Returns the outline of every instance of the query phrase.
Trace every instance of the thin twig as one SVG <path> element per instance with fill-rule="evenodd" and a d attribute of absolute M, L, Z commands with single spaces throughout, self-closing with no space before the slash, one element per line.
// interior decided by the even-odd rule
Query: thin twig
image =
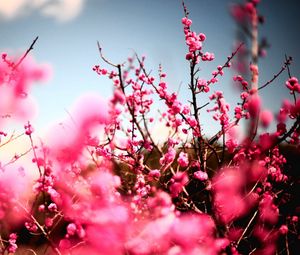
<path fill-rule="evenodd" d="M 288 233 L 286 233 L 285 238 L 286 250 L 286 254 L 289 255 L 290 255 L 289 246 L 288 237 Z"/>
<path fill-rule="evenodd" d="M 116 65 L 111 62 L 105 58 L 102 52 L 102 49 L 100 45 L 99 41 L 97 41 L 97 44 L 100 56 L 103 61 L 112 66 L 116 68 L 118 68 L 118 65 Z"/>
<path fill-rule="evenodd" d="M 278 73 L 275 74 L 272 79 L 271 79 L 257 89 L 260 90 L 264 88 L 274 81 L 284 70 L 288 69 L 288 73 L 289 71 L 289 65 L 291 64 L 292 60 L 292 58 L 291 57 L 287 58 L 286 56 L 286 60 L 284 64 Z"/>
<path fill-rule="evenodd" d="M 292 93 L 293 95 L 294 102 L 295 106 L 296 104 L 297 99 L 296 101 L 296 95 L 294 90 Z M 287 69 L 289 78 L 293 77 L 291 75 L 291 74 L 289 66 L 287 66 Z M 286 61 L 288 61 L 288 59 L 286 55 L 285 56 Z M 291 57 L 288 58 L 291 59 Z"/>
<path fill-rule="evenodd" d="M 22 205 L 18 200 L 17 203 L 30 217 L 37 226 L 41 231 L 42 233 L 48 241 L 50 245 L 57 255 L 62 255 L 62 254 L 58 248 L 48 234 L 44 228 L 37 220 L 27 209 L 26 207 Z"/>
<path fill-rule="evenodd" d="M 228 57 L 226 62 L 222 65 L 221 70 L 222 71 L 225 67 L 229 67 L 229 64 L 230 62 L 238 52 L 244 44 L 245 43 L 240 43 L 239 45 L 234 52 L 233 51 L 229 57 Z M 221 72 L 217 72 L 217 73 L 212 76 L 212 77 L 207 83 L 208 87 L 212 82 L 212 80 L 216 78 L 220 73 Z M 201 90 L 196 92 L 197 93 L 201 92 Z"/>
<path fill-rule="evenodd" d="M 211 103 L 209 102 L 207 102 L 207 103 L 199 107 L 198 106 L 198 110 L 200 110 L 204 108 Z"/>
<path fill-rule="evenodd" d="M 24 60 L 31 50 L 33 50 L 33 46 L 34 46 L 39 37 L 37 36 L 34 40 L 30 46 L 24 54 L 19 60 L 17 63 L 17 64 L 14 65 L 12 69 L 13 71 L 17 69 L 21 64 Z"/>
<path fill-rule="evenodd" d="M 239 245 L 240 241 L 241 241 L 248 230 L 250 226 L 254 220 L 258 212 L 258 210 L 256 210 L 249 222 L 241 235 L 237 242 L 237 246 Z"/>
<path fill-rule="evenodd" d="M 13 141 L 19 138 L 25 134 L 23 133 L 16 136 L 14 136 L 15 132 L 14 130 L 13 132 L 9 138 L 8 140 L 1 144 L 0 143 L 0 148 Z"/>
<path fill-rule="evenodd" d="M 26 155 L 33 149 L 32 148 L 28 149 L 28 150 L 24 152 L 19 155 L 15 155 L 9 162 L 5 163 L 2 167 L 4 168 L 11 164 L 15 163 L 17 160 Z"/>

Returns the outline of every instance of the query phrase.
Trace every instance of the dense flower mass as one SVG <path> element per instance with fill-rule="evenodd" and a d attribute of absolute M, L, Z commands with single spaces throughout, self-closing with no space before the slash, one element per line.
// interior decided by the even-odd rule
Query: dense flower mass
<path fill-rule="evenodd" d="M 92 67 L 96 74 L 112 81 L 114 91 L 111 99 L 107 101 L 92 94 L 82 96 L 75 104 L 71 112 L 72 122 L 68 119 L 51 128 L 42 140 L 36 138 L 36 130 L 30 120 L 34 110 L 30 100 L 30 85 L 46 78 L 46 70 L 27 56 L 37 39 L 19 61 L 12 61 L 6 53 L 1 54 L 0 70 L 0 150 L 25 138 L 28 148 L 24 153 L 15 155 L 10 159 L 0 159 L 0 253 L 4 254 L 123 255 L 142 255 L 163 254 L 167 255 L 292 254 L 299 250 L 299 223 L 300 205 L 297 196 L 299 189 L 299 175 L 296 171 L 299 156 L 300 116 L 299 81 L 290 74 L 291 58 L 287 58 L 280 72 L 276 74 L 266 83 L 259 86 L 258 58 L 265 44 L 257 44 L 257 25 L 263 21 L 257 10 L 260 0 L 251 0 L 232 7 L 232 15 L 250 38 L 250 50 L 242 42 L 227 58 L 223 65 L 218 65 L 208 78 L 200 77 L 199 63 L 205 67 L 205 61 L 214 61 L 214 54 L 205 51 L 206 35 L 192 31 L 192 21 L 184 3 L 183 29 L 187 52 L 185 57 L 190 68 L 188 86 L 191 97 L 187 102 L 181 101 L 177 93 L 169 91 L 166 76 L 161 65 L 156 76 L 146 69 L 146 58 L 135 55 L 122 64 L 115 64 L 106 59 L 99 44 L 100 55 L 105 63 Z M 271 83 L 285 70 L 289 76 L 285 84 L 292 98 L 286 99 L 277 113 L 264 108 L 260 91 Z M 223 92 L 214 88 L 228 68 L 233 68 L 235 72 L 240 70 L 239 63 L 249 71 L 234 75 L 233 80 L 240 89 L 240 100 L 235 106 L 230 106 Z M 208 114 L 220 129 L 215 135 L 207 137 L 201 115 Z M 6 130 L 11 120 L 22 122 L 25 130 L 19 135 Z M 166 140 L 158 140 L 153 131 L 157 126 L 169 132 Z M 242 53 L 249 53 L 247 61 L 240 63 L 233 62 Z M 198 96 L 203 93 L 211 103 L 199 105 Z M 239 134 L 243 121 L 247 127 L 243 135 Z M 155 104 L 159 104 L 158 119 L 156 109 Z"/>

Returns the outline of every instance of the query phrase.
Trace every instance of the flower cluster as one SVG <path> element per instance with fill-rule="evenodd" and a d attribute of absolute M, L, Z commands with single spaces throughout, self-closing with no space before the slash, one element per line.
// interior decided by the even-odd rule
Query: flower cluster
<path fill-rule="evenodd" d="M 26 57 L 33 45 L 19 61 L 12 61 L 4 52 L 0 62 L 0 112 L 2 116 L 0 128 L 0 150 L 24 137 L 29 149 L 21 154 L 16 154 L 9 160 L 0 158 L 0 250 L 2 254 L 26 253 L 68 255 L 94 254 L 117 255 L 129 254 L 138 255 L 164 254 L 168 255 L 219 254 L 275 254 L 284 249 L 287 254 L 297 250 L 296 242 L 300 234 L 298 191 L 295 184 L 299 182 L 298 173 L 294 174 L 293 161 L 299 158 L 300 116 L 300 86 L 297 78 L 290 75 L 289 67 L 291 60 L 287 59 L 281 71 L 263 85 L 258 85 L 259 72 L 257 59 L 265 45 L 258 46 L 256 30 L 262 18 L 257 13 L 258 0 L 252 0 L 233 7 L 233 14 L 238 23 L 250 32 L 253 45 L 251 60 L 246 63 L 249 74 L 242 73 L 232 76 L 240 88 L 240 100 L 234 108 L 230 107 L 222 91 L 212 91 L 212 85 L 218 86 L 219 80 L 240 51 L 247 51 L 243 43 L 228 57 L 223 65 L 218 65 L 209 78 L 200 78 L 198 64 L 214 60 L 214 54 L 202 50 L 207 36 L 191 30 L 192 21 L 185 5 L 182 21 L 190 71 L 189 80 L 190 100 L 183 102 L 176 92 L 169 92 L 166 75 L 160 65 L 157 76 L 147 71 L 146 58 L 135 55 L 122 64 L 111 63 L 103 54 L 102 49 L 98 44 L 103 64 L 94 66 L 93 71 L 102 78 L 108 78 L 113 84 L 113 95 L 108 101 L 90 94 L 81 97 L 75 104 L 71 112 L 72 122 L 68 119 L 51 128 L 44 138 L 37 140 L 37 133 L 30 119 L 31 113 L 27 101 L 32 83 L 45 77 L 44 70 Z M 286 69 L 289 77 L 285 85 L 293 98 L 285 100 L 277 113 L 264 108 L 260 91 L 271 83 Z M 2 130 L 8 117 L 25 123 L 23 133 L 18 136 Z M 208 111 L 213 113 L 212 119 L 218 122 L 219 132 L 208 138 L 203 120 Z M 199 105 L 199 96 L 202 92 L 214 105 L 209 110 L 207 104 Z M 247 128 L 242 135 L 238 133 L 243 122 Z M 156 131 L 167 133 L 167 138 L 162 138 Z M 292 160 L 288 154 L 289 149 L 296 155 Z M 18 165 L 23 159 L 28 161 L 23 165 Z"/>

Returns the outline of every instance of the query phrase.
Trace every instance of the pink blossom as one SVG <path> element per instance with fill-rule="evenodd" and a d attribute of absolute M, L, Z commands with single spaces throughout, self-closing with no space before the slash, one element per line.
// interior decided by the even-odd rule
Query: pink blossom
<path fill-rule="evenodd" d="M 215 56 L 214 57 L 214 53 L 205 52 L 202 56 L 202 60 L 205 61 L 210 61 L 214 60 Z"/>
<path fill-rule="evenodd" d="M 208 93 L 210 89 L 209 89 L 207 81 L 203 79 L 199 79 L 197 83 L 197 88 L 198 86 L 199 90 L 202 90 L 207 93 L 207 91 Z"/>
<path fill-rule="evenodd" d="M 237 218 L 245 214 L 248 208 L 246 201 L 243 196 L 242 192 L 242 188 L 245 182 L 244 177 L 239 168 L 224 168 L 218 175 L 214 177 L 212 184 L 213 189 L 214 193 L 214 204 L 219 217 L 222 222 L 228 223 Z"/>
<path fill-rule="evenodd" d="M 279 232 L 283 235 L 287 234 L 288 232 L 288 227 L 286 225 L 282 225 L 279 229 Z"/>
<path fill-rule="evenodd" d="M 259 113 L 261 105 L 261 101 L 258 95 L 253 95 L 255 96 L 252 96 L 248 102 L 248 106 L 247 108 L 249 112 L 251 117 L 256 117 Z"/>
<path fill-rule="evenodd" d="M 151 213 L 155 218 L 169 215 L 169 214 L 174 212 L 175 208 L 175 207 L 172 202 L 170 195 L 168 193 L 161 191 L 157 191 L 154 197 L 149 197 L 147 200 L 147 204 Z"/>
<path fill-rule="evenodd" d="M 15 253 L 18 247 L 16 243 L 17 237 L 18 236 L 14 233 L 13 233 L 9 235 L 9 245 L 8 249 L 9 253 Z"/>
<path fill-rule="evenodd" d="M 170 190 L 172 197 L 177 197 L 182 191 L 185 185 L 187 184 L 188 180 L 189 180 L 187 175 L 186 172 L 178 172 L 172 177 L 171 181 Z"/>
<path fill-rule="evenodd" d="M 45 225 L 47 228 L 51 228 L 53 226 L 53 222 L 54 223 L 52 218 L 48 217 L 45 219 Z"/>
<path fill-rule="evenodd" d="M 55 203 L 51 203 L 48 207 L 49 211 L 53 212 L 57 211 L 57 205 Z"/>
<path fill-rule="evenodd" d="M 233 153 L 235 149 L 236 149 L 238 144 L 237 143 L 234 139 L 228 139 L 226 142 L 226 146 L 227 148 L 229 153 Z"/>
<path fill-rule="evenodd" d="M 266 127 L 264 128 L 268 127 L 273 120 L 273 116 L 272 112 L 268 111 L 269 110 L 265 110 L 261 112 L 260 117 L 260 121 L 263 127 Z"/>
<path fill-rule="evenodd" d="M 54 249 L 56 253 L 121 255 L 125 254 L 140 255 L 163 254 L 169 255 L 230 254 L 237 255 L 244 250 L 262 254 L 275 254 L 277 240 L 288 234 L 288 241 L 295 237 L 297 233 L 299 208 L 292 207 L 287 216 L 285 211 L 293 195 L 287 187 L 294 181 L 290 168 L 279 144 L 285 140 L 292 146 L 298 147 L 300 140 L 299 120 L 300 112 L 300 99 L 295 98 L 295 93 L 300 93 L 300 86 L 297 77 L 288 78 L 286 85 L 292 95 L 291 99 L 284 101 L 277 115 L 276 131 L 262 132 L 261 127 L 270 127 L 273 120 L 273 114 L 267 110 L 261 110 L 262 104 L 257 87 L 259 70 L 255 60 L 250 66 L 252 81 L 248 81 L 241 75 L 236 75 L 233 79 L 241 88 L 240 98 L 233 112 L 222 91 L 217 91 L 208 96 L 213 106 L 202 111 L 202 91 L 206 93 L 230 65 L 237 52 L 231 53 L 224 65 L 218 65 L 208 78 L 200 79 L 200 61 L 211 61 L 215 58 L 213 53 L 203 51 L 205 35 L 191 30 L 192 21 L 188 17 L 188 11 L 183 3 L 185 16 L 182 21 L 185 40 L 188 50 L 186 56 L 190 70 L 188 82 L 191 92 L 191 101 L 183 102 L 178 92 L 169 92 L 161 64 L 157 74 L 152 74 L 146 69 L 145 56 L 130 57 L 126 63 L 109 65 L 112 70 L 108 70 L 96 65 L 93 69 L 98 75 L 105 76 L 114 86 L 113 96 L 108 102 L 93 94 L 80 98 L 70 112 L 68 118 L 52 128 L 49 135 L 41 142 L 29 121 L 33 115 L 34 105 L 30 103 L 30 89 L 33 82 L 42 80 L 45 75 L 43 69 L 31 62 L 26 61 L 19 66 L 4 53 L 0 60 L 0 103 L 1 127 L 5 120 L 11 118 L 23 120 L 25 136 L 15 136 L 6 130 L 0 130 L 0 147 L 4 150 L 11 147 L 19 149 L 18 139 L 28 139 L 24 153 L 13 153 L 0 161 L 0 190 L 1 252 L 16 253 L 18 235 L 24 226 L 29 235 L 38 235 Z M 256 10 L 259 0 L 251 0 L 234 7 L 234 16 L 250 33 L 262 19 Z M 260 124 L 254 137 L 240 138 L 241 132 L 234 133 L 234 129 L 240 125 L 240 120 L 252 117 Z M 169 133 L 169 138 L 158 142 L 153 130 L 156 110 L 160 112 L 159 121 Z M 220 126 L 215 136 L 210 137 L 202 121 L 208 111 Z M 244 45 L 236 58 L 237 62 L 242 62 L 248 51 Z M 19 167 L 19 161 L 29 156 L 30 167 Z M 163 103 L 159 109 L 155 106 L 156 100 Z M 33 176 L 30 180 L 26 179 L 29 174 Z"/>
<path fill-rule="evenodd" d="M 186 17 L 185 17 L 183 18 L 182 19 L 182 24 L 188 27 L 191 26 L 192 22 L 192 20 L 191 20 Z"/>
<path fill-rule="evenodd" d="M 277 135 L 280 136 L 287 132 L 286 125 L 285 123 L 278 123 L 277 126 Z"/>
<path fill-rule="evenodd" d="M 25 134 L 29 136 L 33 133 L 34 130 L 31 124 L 28 122 L 29 123 L 24 126 L 25 130 Z"/>
<path fill-rule="evenodd" d="M 39 212 L 44 212 L 45 210 L 45 205 L 40 205 L 38 209 Z"/>
<path fill-rule="evenodd" d="M 295 77 L 291 77 L 290 80 L 289 78 L 287 82 L 286 80 L 286 85 L 288 89 L 289 89 L 291 93 L 295 92 L 300 93 L 300 84 L 298 83 L 298 79 Z"/>
<path fill-rule="evenodd" d="M 183 152 L 180 152 L 180 153 L 177 160 L 178 164 L 182 167 L 187 167 L 189 163 L 188 156 L 188 154 Z"/>
<path fill-rule="evenodd" d="M 173 224 L 170 232 L 171 234 L 172 241 L 181 247 L 186 251 L 192 250 L 194 248 L 199 245 L 199 241 L 202 246 L 208 245 L 209 241 L 210 243 L 213 235 L 214 225 L 212 220 L 209 216 L 205 215 L 200 215 L 186 214 L 176 218 Z"/>
<path fill-rule="evenodd" d="M 194 173 L 194 177 L 199 180 L 201 181 L 205 181 L 209 178 L 208 177 L 207 173 L 200 170 L 195 172 Z"/>
<path fill-rule="evenodd" d="M 197 122 L 197 121 L 194 117 L 190 116 L 188 116 L 187 119 L 188 124 L 193 128 L 196 128 L 198 123 Z"/>
<path fill-rule="evenodd" d="M 160 160 L 160 164 L 163 165 L 167 165 L 173 162 L 175 158 L 176 154 L 176 150 L 174 148 L 170 147 L 169 148 L 167 152 Z"/>
<path fill-rule="evenodd" d="M 75 160 L 80 156 L 85 145 L 90 139 L 90 134 L 95 128 L 100 126 L 107 122 L 108 118 L 108 113 L 107 108 L 102 98 L 95 95 L 88 94 L 81 97 L 76 103 L 71 112 L 72 120 L 67 120 L 51 129 L 47 137 L 47 144 L 51 149 L 50 153 L 55 159 L 61 162 L 71 162 Z M 73 125 L 75 121 L 76 125 Z"/>
<path fill-rule="evenodd" d="M 206 35 L 202 33 L 200 33 L 199 36 L 200 41 L 205 41 L 206 37 Z"/>
<path fill-rule="evenodd" d="M 190 113 L 190 107 L 188 105 L 184 105 L 182 110 L 182 114 L 186 115 Z"/>
<path fill-rule="evenodd" d="M 75 224 L 74 223 L 70 223 L 67 227 L 67 234 L 71 236 L 75 235 L 77 228 Z"/>
<path fill-rule="evenodd" d="M 115 89 L 114 91 L 114 95 L 112 100 L 110 101 L 114 104 L 121 103 L 119 104 L 124 104 L 126 100 L 124 95 L 120 89 Z"/>
<path fill-rule="evenodd" d="M 159 170 L 157 169 L 153 170 L 151 170 L 148 175 L 148 176 L 150 180 L 157 179 L 161 176 L 161 174 Z"/>
<path fill-rule="evenodd" d="M 259 205 L 260 213 L 260 220 L 264 222 L 267 222 L 271 224 L 276 224 L 278 219 L 279 213 L 279 212 L 278 208 L 274 205 L 272 196 L 268 194 L 265 194 Z"/>
<path fill-rule="evenodd" d="M 138 227 L 138 234 L 133 235 L 132 234 L 133 238 L 129 239 L 126 246 L 131 253 L 136 255 L 141 254 L 141 255 L 160 254 L 166 254 L 167 251 L 170 245 L 170 238 L 171 228 L 174 222 L 175 216 L 176 214 L 172 213 L 165 216 L 149 221 L 144 222 L 144 224 Z"/>

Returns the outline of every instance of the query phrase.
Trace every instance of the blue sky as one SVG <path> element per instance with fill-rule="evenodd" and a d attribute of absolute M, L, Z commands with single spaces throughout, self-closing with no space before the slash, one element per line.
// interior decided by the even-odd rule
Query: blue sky
<path fill-rule="evenodd" d="M 181 98 L 188 98 L 187 84 L 188 78 L 188 63 L 185 59 L 186 48 L 184 42 L 181 21 L 183 14 L 180 0 L 56 0 L 0 0 L 0 51 L 17 52 L 21 53 L 26 50 L 34 38 L 38 35 L 39 39 L 32 54 L 38 62 L 49 63 L 54 71 L 51 80 L 46 84 L 34 87 L 33 94 L 38 102 L 40 115 L 34 122 L 36 126 L 41 127 L 66 116 L 66 111 L 81 93 L 93 91 L 101 94 L 104 98 L 108 98 L 112 91 L 112 84 L 104 78 L 98 77 L 92 70 L 93 65 L 98 64 L 103 65 L 99 57 L 96 42 L 99 41 L 103 48 L 105 55 L 115 63 L 123 62 L 127 56 L 132 56 L 132 48 L 139 54 L 145 54 L 147 58 L 147 67 L 155 73 L 161 63 L 168 75 L 169 88 L 177 92 L 178 86 L 182 83 L 180 94 Z M 266 36 L 271 43 L 267 58 L 260 63 L 260 80 L 264 82 L 271 78 L 282 66 L 285 54 L 293 56 L 294 63 L 291 69 L 295 76 L 299 75 L 300 65 L 299 30 L 297 21 L 300 2 L 295 0 L 277 1 L 265 1 L 261 3 L 259 10 L 266 18 L 266 22 L 259 32 Z M 201 66 L 201 77 L 210 78 L 210 73 L 216 66 L 225 62 L 226 58 L 232 52 L 236 26 L 229 14 L 229 6 L 233 1 L 221 0 L 186 0 L 195 31 L 206 33 L 207 39 L 204 50 L 215 53 L 216 59 L 212 64 Z M 275 111 L 279 107 L 281 99 L 289 96 L 284 87 L 284 81 L 288 76 L 285 74 L 269 88 L 262 92 L 265 102 L 265 106 Z M 232 89 L 231 80 L 232 72 L 228 72 L 220 82 L 213 90 L 224 90 L 230 101 L 234 101 L 238 95 Z M 14 6 L 19 7 L 16 11 L 13 6 L 5 7 L 5 2 L 16 2 Z"/>

